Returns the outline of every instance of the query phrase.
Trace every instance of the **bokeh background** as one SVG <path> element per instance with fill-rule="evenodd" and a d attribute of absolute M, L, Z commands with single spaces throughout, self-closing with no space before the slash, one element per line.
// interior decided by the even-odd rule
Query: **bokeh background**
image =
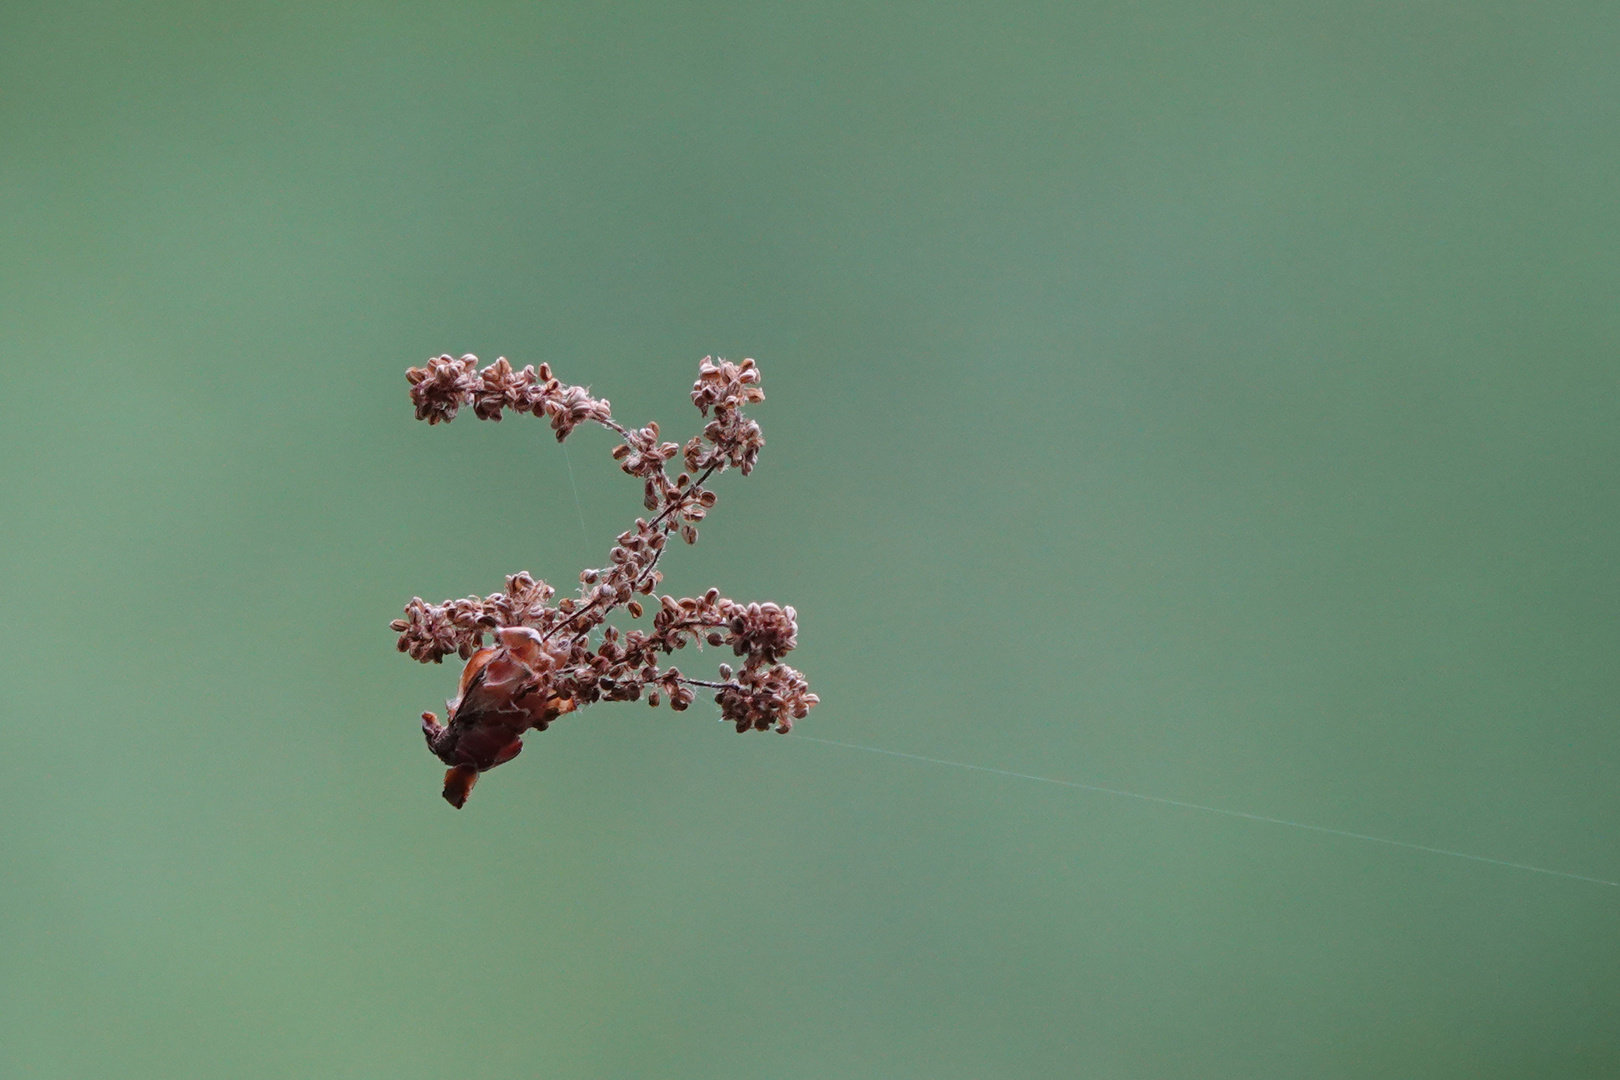
<path fill-rule="evenodd" d="M 565 585 L 603 554 L 640 502 L 595 429 L 559 448 L 535 421 L 414 423 L 402 369 L 442 351 L 543 362 L 684 439 L 700 422 L 685 396 L 703 354 L 761 361 L 767 450 L 754 476 L 727 475 L 699 546 L 675 552 L 666 586 L 796 605 L 804 669 L 823 698 L 802 734 L 1245 811 L 1620 880 L 1616 475 L 1620 460 L 1620 11 L 1611 5 L 1437 3 L 125 4 L 9 1 L 0 10 L 0 634 L 0 1076 L 23 1077 L 1611 1077 L 1620 1073 L 1620 888 L 777 736 L 733 734 L 713 714 L 603 705 L 557 725 L 450 811 L 415 720 L 450 694 L 456 672 L 403 659 L 386 627 L 405 600 L 489 592 L 520 568 Z"/>

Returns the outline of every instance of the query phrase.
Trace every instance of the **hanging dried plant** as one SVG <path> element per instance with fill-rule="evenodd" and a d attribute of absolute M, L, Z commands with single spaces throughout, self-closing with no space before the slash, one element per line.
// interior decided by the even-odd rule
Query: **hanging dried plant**
<path fill-rule="evenodd" d="M 764 399 L 759 368 L 751 358 L 739 364 L 705 357 L 690 397 L 709 422 L 685 447 L 661 440 L 657 422 L 629 430 L 614 420 L 608 400 L 592 398 L 588 388 L 560 383 L 546 364 L 515 371 L 504 357 L 479 370 L 476 357 L 442 355 L 406 372 L 417 417 L 433 424 L 450 421 L 468 405 L 480 419 L 499 421 L 506 408 L 547 420 L 561 442 L 586 421 L 612 429 L 622 440 L 611 452 L 624 472 L 643 481 L 643 503 L 649 514 L 617 538 L 605 567 L 582 570 L 578 594 L 552 603 L 556 589 L 523 571 L 507 578 L 504 591 L 431 605 L 416 596 L 392 624 L 401 651 L 426 664 L 453 654 L 465 661 L 456 697 L 448 701 L 446 723 L 424 712 L 421 725 L 431 751 L 449 767 L 442 794 L 453 806 L 462 807 L 479 774 L 518 756 L 524 733 L 597 701 L 646 701 L 681 711 L 693 703 L 697 687 L 712 690 L 723 719 L 744 731 L 786 732 L 818 702 L 800 673 L 780 661 L 798 642 L 795 609 L 770 603 L 738 603 L 711 589 L 697 597 L 656 596 L 650 629 L 621 630 L 605 620 L 621 606 L 634 621 L 643 618 L 663 574 L 656 568 L 673 534 L 690 544 L 717 498 L 705 483 L 728 467 L 751 473 L 764 442 L 758 425 L 741 410 Z M 719 665 L 717 680 L 691 679 L 661 660 L 690 643 L 729 647 L 741 666 Z M 665 465 L 679 453 L 687 469 L 671 479 Z"/>

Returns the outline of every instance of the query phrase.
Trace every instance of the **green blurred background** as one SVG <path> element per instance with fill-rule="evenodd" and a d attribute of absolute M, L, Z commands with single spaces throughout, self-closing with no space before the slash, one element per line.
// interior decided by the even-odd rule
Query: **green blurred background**
<path fill-rule="evenodd" d="M 0 1077 L 1611 1077 L 1620 1074 L 1620 889 L 799 740 L 731 734 L 705 701 L 688 714 L 604 705 L 561 723 L 452 812 L 415 720 L 451 693 L 455 671 L 401 658 L 386 625 L 405 600 L 489 592 L 519 568 L 567 585 L 639 508 L 602 431 L 581 431 L 563 452 L 536 422 L 416 424 L 401 372 L 438 351 L 543 362 L 683 439 L 700 423 L 685 396 L 703 354 L 761 361 L 767 450 L 754 476 L 726 475 L 700 545 L 677 551 L 666 586 L 796 605 L 803 667 L 823 700 L 803 734 L 1227 807 L 1616 880 L 1620 431 L 1620 9 L 1560 4 L 100 4 L 65 1 L 0 7 L 0 540 L 4 749 L 0 763 Z"/>

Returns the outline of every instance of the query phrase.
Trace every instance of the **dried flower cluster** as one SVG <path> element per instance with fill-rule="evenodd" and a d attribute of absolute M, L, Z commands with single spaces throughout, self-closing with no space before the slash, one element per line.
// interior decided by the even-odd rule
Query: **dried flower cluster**
<path fill-rule="evenodd" d="M 684 711 L 700 688 L 713 690 L 723 718 L 740 732 L 773 730 L 784 734 L 819 701 L 800 673 L 780 661 L 797 643 L 797 618 L 793 607 L 732 601 L 712 588 L 699 597 L 654 597 L 663 575 L 656 567 L 673 534 L 691 544 L 717 496 L 703 485 L 727 467 L 751 473 L 764 442 L 758 424 L 741 411 L 764 398 L 758 365 L 703 358 L 690 398 L 708 420 L 703 432 L 683 445 L 661 441 L 658 423 L 631 430 L 614 421 L 608 400 L 592 398 L 587 388 L 560 383 L 546 364 L 515 371 L 504 357 L 479 370 L 476 357 L 442 355 L 406 372 L 417 417 L 435 425 L 470 405 L 479 418 L 500 421 L 504 409 L 546 418 L 560 441 L 587 420 L 614 431 L 622 440 L 611 452 L 624 472 L 641 480 L 647 516 L 618 536 L 606 566 L 582 571 L 578 594 L 551 603 L 556 590 L 525 572 L 509 576 L 504 591 L 431 604 L 416 596 L 393 623 L 399 650 L 426 664 L 453 654 L 465 661 L 457 696 L 449 701 L 447 723 L 425 712 L 422 726 L 431 751 L 448 765 L 443 797 L 460 808 L 479 774 L 518 755 L 525 730 L 544 730 L 554 718 L 596 701 L 646 701 Z M 720 665 L 718 680 L 691 679 L 662 660 L 687 645 L 729 647 L 742 666 Z M 622 629 L 605 621 L 618 608 L 637 621 L 652 607 L 651 629 Z M 687 469 L 670 478 L 666 465 L 679 454 Z"/>
<path fill-rule="evenodd" d="M 609 401 L 590 398 L 587 388 L 562 384 L 552 374 L 547 364 L 514 371 L 505 357 L 481 370 L 477 370 L 477 357 L 469 354 L 457 359 L 446 354 L 430 360 L 426 367 L 407 370 L 417 417 L 433 424 L 452 421 L 459 409 L 470 404 L 480 419 L 499 421 L 505 408 L 548 418 L 560 442 L 581 422 L 594 421 L 623 432 L 611 419 Z"/>

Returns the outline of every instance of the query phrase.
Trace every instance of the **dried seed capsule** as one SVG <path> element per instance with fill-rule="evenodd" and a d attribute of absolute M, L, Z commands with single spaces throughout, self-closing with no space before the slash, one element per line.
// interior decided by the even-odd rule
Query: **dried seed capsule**
<path fill-rule="evenodd" d="M 632 618 L 640 618 L 643 614 L 643 610 L 642 606 L 638 601 L 631 600 L 628 605 L 629 612 Z"/>

